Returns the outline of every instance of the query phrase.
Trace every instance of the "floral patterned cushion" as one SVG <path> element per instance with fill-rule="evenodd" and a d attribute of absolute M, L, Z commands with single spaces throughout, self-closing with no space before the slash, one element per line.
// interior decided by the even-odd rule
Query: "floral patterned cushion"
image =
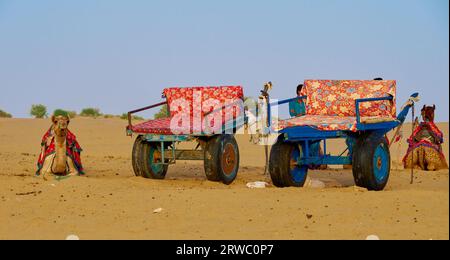
<path fill-rule="evenodd" d="M 238 117 L 243 111 L 240 103 L 244 96 L 242 87 L 238 86 L 227 86 L 223 87 L 203 87 L 181 88 L 166 88 L 163 93 L 167 100 L 170 112 L 170 118 L 149 121 L 133 127 L 133 131 L 140 133 L 168 135 L 177 134 L 189 134 L 203 132 L 205 127 L 202 123 L 206 115 L 208 120 L 209 131 L 220 131 L 223 124 Z M 221 109 L 224 105 L 221 124 L 216 124 L 214 118 L 220 111 L 213 113 L 208 113 Z M 188 120 L 190 125 L 183 127 L 183 123 L 179 120 L 185 116 L 189 116 Z M 194 118 L 194 114 L 200 116 L 201 121 Z"/>
<path fill-rule="evenodd" d="M 193 112 L 193 104 L 199 104 L 207 106 L 206 102 L 210 100 L 216 100 L 220 102 L 222 106 L 237 100 L 242 100 L 244 96 L 242 87 L 238 86 L 225 86 L 221 87 L 203 87 L 181 88 L 176 87 L 174 88 L 168 88 L 163 91 L 165 97 L 166 97 L 169 107 L 174 106 L 178 106 L 178 109 L 172 108 L 171 113 L 172 118 L 176 113 L 189 111 L 192 116 Z M 183 104 L 182 100 L 187 101 L 185 107 L 181 104 Z M 231 111 L 230 108 L 226 111 L 223 113 Z M 200 107 L 196 107 L 196 109 L 200 109 Z M 236 111 L 239 113 L 242 111 Z"/>
<path fill-rule="evenodd" d="M 172 118 L 181 113 L 186 113 L 191 117 L 190 120 L 193 129 L 202 129 L 200 125 L 201 121 L 194 119 L 194 115 L 200 115 L 202 122 L 208 115 L 208 123 L 212 128 L 216 130 L 226 122 L 238 117 L 243 112 L 243 108 L 240 106 L 244 96 L 242 87 L 238 86 L 225 86 L 221 87 L 203 87 L 181 88 L 169 88 L 164 90 L 164 94 L 167 99 Z M 218 116 L 219 111 L 215 113 L 210 113 L 217 110 L 221 110 L 222 106 L 226 108 L 222 110 L 222 120 L 221 124 L 216 124 L 214 121 L 214 117 Z"/>
<path fill-rule="evenodd" d="M 170 118 L 166 118 L 164 119 L 160 119 L 152 120 L 139 124 L 136 125 L 132 127 L 132 131 L 139 133 L 148 134 L 153 134 L 168 135 L 172 134 L 172 132 L 170 126 Z"/>
<path fill-rule="evenodd" d="M 356 113 L 355 100 L 363 98 L 385 97 L 389 95 L 393 97 L 393 101 L 387 101 L 365 102 L 360 104 L 360 112 L 361 116 L 371 117 L 375 116 L 395 118 L 396 114 L 395 97 L 396 99 L 396 81 L 390 80 L 379 81 L 349 80 L 306 80 L 302 95 L 307 95 L 307 115 L 335 116 L 342 117 L 355 117 Z"/>

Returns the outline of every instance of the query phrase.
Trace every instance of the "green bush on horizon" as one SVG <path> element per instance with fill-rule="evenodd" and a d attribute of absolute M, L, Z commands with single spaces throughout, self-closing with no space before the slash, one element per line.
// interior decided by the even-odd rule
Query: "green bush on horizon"
<path fill-rule="evenodd" d="M 103 118 L 108 119 L 117 117 L 117 116 L 110 114 L 105 114 L 104 113 Z"/>
<path fill-rule="evenodd" d="M 86 108 L 81 111 L 80 116 L 87 117 L 94 117 L 94 118 L 98 117 L 102 115 L 100 112 L 100 109 L 96 108 Z"/>
<path fill-rule="evenodd" d="M 136 116 L 135 115 L 133 116 L 132 117 L 133 120 L 139 120 L 137 121 L 141 120 L 141 121 L 146 119 L 142 118 L 144 117 Z M 121 119 L 126 120 L 128 119 L 128 115 L 127 113 L 123 113 L 120 117 Z"/>
<path fill-rule="evenodd" d="M 75 111 L 67 111 L 68 114 L 70 118 L 75 118 L 77 116 L 77 112 Z"/>
<path fill-rule="evenodd" d="M 0 118 L 12 118 L 12 115 L 0 109 Z"/>
<path fill-rule="evenodd" d="M 39 104 L 33 104 L 30 111 L 30 115 L 35 117 L 36 118 L 44 118 L 48 116 L 47 111 L 47 109 L 45 105 Z"/>
<path fill-rule="evenodd" d="M 53 113 L 53 115 L 58 114 L 66 114 L 72 119 L 76 117 L 77 116 L 77 112 L 75 111 L 70 111 L 62 109 L 55 109 Z"/>
<path fill-rule="evenodd" d="M 154 119 L 160 119 L 169 117 L 168 114 L 168 109 L 167 105 L 163 105 L 160 109 L 160 111 L 154 115 Z"/>

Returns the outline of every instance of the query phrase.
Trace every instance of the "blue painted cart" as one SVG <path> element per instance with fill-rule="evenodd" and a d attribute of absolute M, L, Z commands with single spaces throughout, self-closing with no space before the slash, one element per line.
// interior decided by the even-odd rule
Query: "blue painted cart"
<path fill-rule="evenodd" d="M 418 99 L 418 93 L 414 93 L 397 116 L 391 120 L 372 120 L 372 122 L 362 122 L 361 107 L 364 103 L 369 103 L 384 101 L 395 103 L 395 96 L 386 94 L 379 97 L 357 99 L 353 100 L 355 107 L 356 122 L 352 129 L 336 130 L 321 130 L 315 125 L 302 124 L 285 126 L 280 129 L 275 129 L 272 124 L 271 108 L 277 106 L 308 99 L 307 95 L 273 103 L 268 102 L 267 123 L 270 132 L 280 134 L 277 141 L 272 147 L 269 162 L 269 171 L 273 184 L 278 187 L 304 187 L 309 167 L 313 165 L 352 165 L 353 174 L 356 185 L 371 190 L 379 191 L 384 189 L 388 181 L 391 167 L 389 144 L 386 135 L 387 133 L 403 124 L 410 109 Z M 333 155 L 327 154 L 327 139 L 346 138 L 347 149 L 339 155 Z M 313 145 L 322 144 L 323 148 L 323 155 L 313 151 Z M 296 122 L 302 122 L 301 116 Z M 319 98 L 326 99 L 326 94 Z M 320 124 L 326 125 L 327 121 Z M 266 91 L 265 96 L 269 96 Z"/>

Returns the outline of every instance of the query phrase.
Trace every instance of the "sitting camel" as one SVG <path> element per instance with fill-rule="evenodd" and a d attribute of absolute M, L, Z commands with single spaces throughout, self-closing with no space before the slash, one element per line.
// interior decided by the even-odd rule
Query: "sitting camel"
<path fill-rule="evenodd" d="M 67 113 L 61 111 L 57 112 L 51 117 L 52 125 L 42 139 L 41 148 L 41 153 L 38 162 L 38 168 L 36 175 L 42 175 L 45 180 L 47 174 L 51 175 L 64 176 L 82 175 L 84 174 L 81 162 L 80 154 L 82 150 L 77 141 L 75 136 L 67 129 L 70 122 L 70 119 Z"/>
<path fill-rule="evenodd" d="M 408 140 L 409 148 L 406 155 L 403 160 L 404 166 L 407 170 L 413 168 L 429 171 L 433 171 L 445 169 L 449 169 L 447 163 L 442 151 L 443 135 L 434 122 L 434 116 L 436 107 L 435 106 L 423 106 L 422 113 L 423 122 L 419 124 L 417 119 L 415 124 L 417 125 L 413 134 Z"/>

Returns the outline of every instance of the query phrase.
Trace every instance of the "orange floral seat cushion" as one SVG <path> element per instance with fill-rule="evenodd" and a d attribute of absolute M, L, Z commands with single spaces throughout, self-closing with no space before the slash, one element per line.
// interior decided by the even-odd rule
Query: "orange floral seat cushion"
<path fill-rule="evenodd" d="M 358 99 L 383 97 L 390 96 L 394 97 L 392 101 L 385 101 L 365 102 L 360 104 L 360 115 L 370 117 L 375 116 L 396 118 L 396 112 L 395 100 L 396 96 L 396 81 L 390 80 L 379 81 L 347 80 L 306 80 L 303 89 L 303 95 L 307 95 L 306 108 L 307 108 L 306 115 L 315 115 L 347 117 L 356 117 L 356 110 L 355 101 Z"/>
<path fill-rule="evenodd" d="M 358 99 L 383 97 L 392 96 L 393 100 L 366 102 L 360 103 L 360 109 L 361 123 L 371 123 L 392 121 L 396 119 L 396 108 L 395 104 L 396 94 L 396 81 L 391 80 L 379 81 L 347 80 L 306 80 L 301 94 L 307 96 L 306 103 L 306 115 L 285 120 L 280 120 L 276 130 L 281 130 L 289 127 L 302 126 L 310 126 L 319 130 L 329 131 L 338 130 L 357 131 L 356 108 L 356 100 Z"/>

